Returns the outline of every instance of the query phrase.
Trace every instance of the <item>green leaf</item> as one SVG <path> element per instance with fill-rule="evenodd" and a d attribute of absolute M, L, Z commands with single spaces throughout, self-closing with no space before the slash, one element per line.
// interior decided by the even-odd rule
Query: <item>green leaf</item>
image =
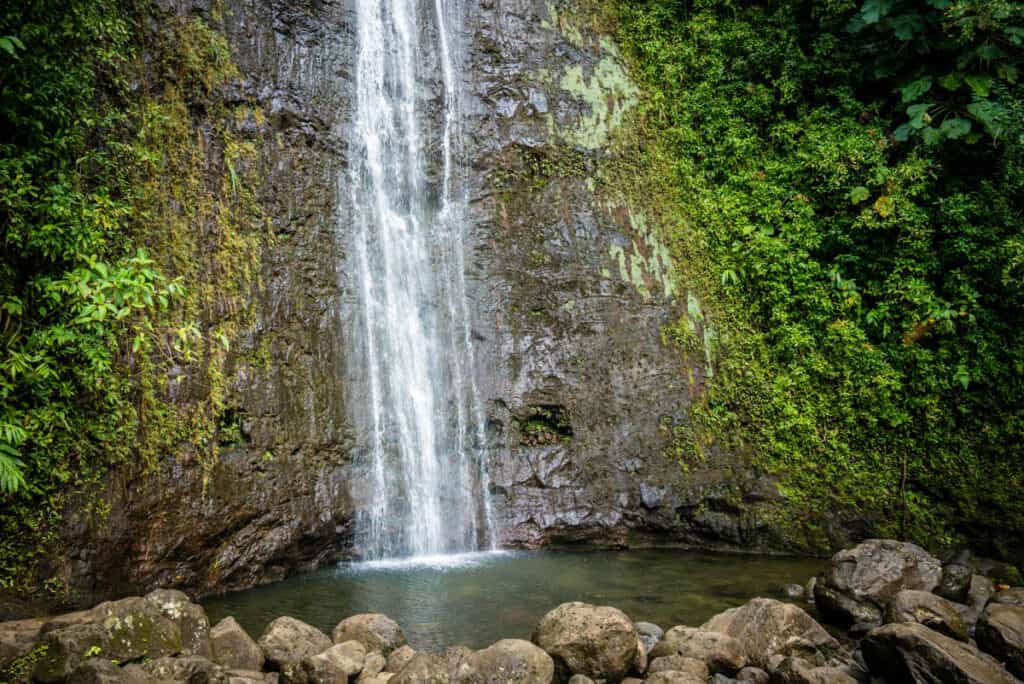
<path fill-rule="evenodd" d="M 900 90 L 903 102 L 908 103 L 918 99 L 924 94 L 929 91 L 932 85 L 932 79 L 929 75 L 909 83 Z"/>
<path fill-rule="evenodd" d="M 915 35 L 921 33 L 924 29 L 924 23 L 919 15 L 915 14 L 906 14 L 894 18 L 891 22 L 891 26 L 897 38 L 903 41 L 911 40 Z"/>
<path fill-rule="evenodd" d="M 954 380 L 960 384 L 964 390 L 967 390 L 971 381 L 971 377 L 967 369 L 964 365 L 959 365 L 954 374 Z"/>
<path fill-rule="evenodd" d="M 932 7 L 936 9 L 943 10 L 947 8 L 950 4 L 952 0 L 927 0 L 927 4 Z"/>
<path fill-rule="evenodd" d="M 858 204 L 868 199 L 870 195 L 870 191 L 864 186 L 858 186 L 849 191 L 849 198 L 852 204 Z"/>
<path fill-rule="evenodd" d="M 939 85 L 945 89 L 950 91 L 954 91 L 960 88 L 963 83 L 963 75 L 958 72 L 952 72 L 944 76 L 939 79 Z"/>
<path fill-rule="evenodd" d="M 959 117 L 948 118 L 941 123 L 940 130 L 947 138 L 955 140 L 960 138 L 970 132 L 971 128 L 971 122 L 965 118 Z"/>
<path fill-rule="evenodd" d="M 972 116 L 994 137 L 998 135 L 1000 131 L 996 118 L 1002 113 L 1003 109 L 1000 105 L 989 100 L 978 100 L 967 105 L 966 110 Z"/>
<path fill-rule="evenodd" d="M 989 76 L 973 74 L 964 76 L 964 80 L 977 97 L 987 97 L 990 92 L 993 79 Z"/>
<path fill-rule="evenodd" d="M 866 25 L 877 23 L 892 10 L 893 3 L 892 0 L 866 0 L 860 10 L 860 16 Z"/>
<path fill-rule="evenodd" d="M 896 141 L 903 142 L 908 141 L 912 129 L 910 125 L 905 123 L 897 127 L 893 132 L 893 136 Z"/>
<path fill-rule="evenodd" d="M 931 118 L 927 111 L 934 105 L 931 103 L 923 103 L 914 105 L 907 108 L 906 113 L 910 119 L 909 124 L 914 129 L 921 129 L 930 124 Z"/>
<path fill-rule="evenodd" d="M 930 126 L 921 130 L 922 141 L 927 145 L 934 145 L 940 142 L 943 138 L 943 133 L 937 128 Z"/>

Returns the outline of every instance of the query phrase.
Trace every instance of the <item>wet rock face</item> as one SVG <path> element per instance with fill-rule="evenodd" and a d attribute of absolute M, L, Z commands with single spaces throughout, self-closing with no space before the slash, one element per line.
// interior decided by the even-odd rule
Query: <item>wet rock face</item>
<path fill-rule="evenodd" d="M 532 547 L 553 543 L 625 544 L 653 539 L 726 546 L 765 547 L 774 542 L 753 510 L 776 496 L 773 485 L 745 470 L 732 455 L 714 452 L 685 476 L 675 459 L 665 456 L 674 431 L 687 426 L 691 393 L 700 391 L 707 372 L 704 355 L 693 360 L 661 342 L 661 328 L 688 313 L 695 334 L 710 340 L 699 301 L 689 293 L 676 290 L 675 265 L 640 200 L 625 196 L 605 164 L 616 156 L 610 145 L 640 97 L 615 47 L 584 16 L 574 17 L 574 3 L 552 3 L 542 0 L 480 1 L 468 13 L 469 52 L 463 76 L 468 94 L 472 233 L 467 261 L 469 295 L 477 314 L 475 331 L 480 390 L 488 405 L 492 490 L 506 545 Z"/>
<path fill-rule="evenodd" d="M 487 413 L 491 489 L 504 545 L 527 547 L 580 541 L 609 545 L 657 540 L 755 549 L 779 546 L 757 511 L 778 496 L 771 481 L 748 471 L 730 454 L 712 450 L 686 474 L 665 452 L 674 433 L 687 425 L 690 399 L 704 384 L 710 356 L 687 357 L 662 343 L 661 329 L 687 312 L 695 334 L 707 343 L 714 337 L 696 297 L 677 290 L 671 257 L 642 205 L 599 183 L 599 168 L 638 96 L 613 45 L 545 0 L 467 0 L 462 67 L 470 231 L 466 238 L 466 267 L 479 388 Z M 356 295 L 344 233 L 352 214 L 344 184 L 352 90 L 353 0 L 230 0 L 215 13 L 198 0 L 160 0 L 148 30 L 159 31 L 169 16 L 198 16 L 226 34 L 239 75 L 217 93 L 226 104 L 254 106 L 262 115 L 240 118 L 236 134 L 258 150 L 259 201 L 274 237 L 264 249 L 252 295 L 257 323 L 230 342 L 227 409 L 241 436 L 208 472 L 184 454 L 168 454 L 155 473 L 115 472 L 101 495 L 111 514 L 97 522 L 84 504 L 70 507 L 63 533 L 72 555 L 55 557 L 47 574 L 65 578 L 75 603 L 84 604 L 164 585 L 182 588 L 195 596 L 255 586 L 352 555 L 353 519 L 366 500 L 367 475 L 358 458 L 360 439 L 347 420 L 352 382 L 340 331 L 352 327 Z M 210 168 L 219 163 L 217 150 L 210 150 Z M 441 97 L 429 104 L 441 115 Z"/>

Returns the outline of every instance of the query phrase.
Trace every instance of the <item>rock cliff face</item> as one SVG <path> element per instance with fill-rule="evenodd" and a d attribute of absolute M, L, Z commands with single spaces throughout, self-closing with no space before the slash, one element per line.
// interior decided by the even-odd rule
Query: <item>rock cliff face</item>
<path fill-rule="evenodd" d="M 572 16 L 572 9 L 536 0 L 474 0 L 466 13 L 463 85 L 468 98 L 472 226 L 466 259 L 480 390 L 486 402 L 492 494 L 506 545 L 532 547 L 552 543 L 632 544 L 655 541 L 750 547 L 776 545 L 757 512 L 774 498 L 774 488 L 743 467 L 738 458 L 709 449 L 703 462 L 685 472 L 665 451 L 687 423 L 688 403 L 709 369 L 703 355 L 688 357 L 662 342 L 662 328 L 687 312 L 696 335 L 710 341 L 696 296 L 678 289 L 672 259 L 638 199 L 616 191 L 616 163 L 627 155 L 612 143 L 640 97 L 612 43 Z M 264 116 L 239 123 L 240 134 L 257 143 L 262 184 L 258 197 L 275 237 L 263 251 L 260 282 L 254 285 L 256 328 L 233 341 L 229 374 L 231 416 L 239 424 L 242 440 L 225 449 L 212 472 L 171 453 L 154 473 L 118 472 L 101 493 L 111 512 L 101 518 L 75 507 L 61 532 L 70 556 L 56 549 L 49 572 L 68 581 L 74 602 L 86 603 L 161 586 L 179 587 L 199 595 L 252 586 L 352 554 L 353 510 L 367 481 L 353 455 L 360 440 L 347 422 L 347 403 L 362 400 L 347 391 L 344 336 L 355 296 L 340 234 L 350 213 L 343 186 L 354 30 L 351 0 L 233 0 L 215 8 L 203 0 L 163 0 L 149 30 L 159 31 L 162 18 L 197 15 L 227 35 L 240 75 L 219 93 L 226 102 L 256 102 Z"/>

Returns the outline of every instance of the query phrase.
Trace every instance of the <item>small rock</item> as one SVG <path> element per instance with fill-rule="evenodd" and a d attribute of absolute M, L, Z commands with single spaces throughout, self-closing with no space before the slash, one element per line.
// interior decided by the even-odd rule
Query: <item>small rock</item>
<path fill-rule="evenodd" d="M 227 668 L 248 671 L 261 671 L 265 659 L 262 651 L 257 644 L 233 617 L 226 617 L 215 625 L 209 632 L 213 661 Z"/>
<path fill-rule="evenodd" d="M 969 565 L 957 562 L 950 562 L 943 567 L 939 585 L 935 590 L 936 594 L 956 603 L 966 603 L 973 573 L 973 569 Z"/>
<path fill-rule="evenodd" d="M 804 596 L 808 603 L 813 604 L 815 600 L 814 598 L 815 588 L 818 581 L 818 577 L 811 577 L 807 582 L 805 586 L 805 591 Z"/>
<path fill-rule="evenodd" d="M 337 684 L 341 682 L 345 682 L 362 671 L 366 655 L 365 647 L 358 641 L 351 640 L 334 645 L 320 653 L 303 658 L 302 666 L 308 682 L 312 684 Z"/>
<path fill-rule="evenodd" d="M 387 654 L 387 663 L 384 671 L 392 673 L 400 672 L 403 667 L 409 662 L 416 653 L 409 645 L 404 645 Z"/>
<path fill-rule="evenodd" d="M 380 651 L 384 656 L 388 656 L 391 652 L 407 643 L 406 638 L 400 626 L 394 621 L 382 614 L 371 613 L 356 615 L 348 618 L 339 623 L 332 632 L 332 639 L 336 643 L 352 640 L 358 641 L 364 645 L 367 651 Z"/>
<path fill-rule="evenodd" d="M 856 680 L 846 673 L 836 668 L 827 666 L 821 666 L 815 667 L 800 658 L 786 657 L 772 673 L 770 680 L 773 684 L 857 684 Z"/>
<path fill-rule="evenodd" d="M 741 669 L 736 676 L 737 681 L 746 682 L 750 682 L 753 684 L 768 684 L 770 677 L 768 672 L 756 667 L 748 666 Z"/>
<path fill-rule="evenodd" d="M 380 652 L 375 651 L 366 655 L 361 675 L 374 676 L 384 671 L 386 666 L 386 660 Z"/>
<path fill-rule="evenodd" d="M 584 675 L 573 675 L 569 680 L 568 684 L 596 684 L 593 680 L 588 677 Z M 643 680 L 635 680 L 639 682 Z"/>
<path fill-rule="evenodd" d="M 278 673 L 265 673 L 258 671 L 235 669 L 230 669 L 225 672 L 227 680 L 226 684 L 278 684 L 279 678 Z"/>
<path fill-rule="evenodd" d="M 153 679 L 165 681 L 184 682 L 191 684 L 226 684 L 226 675 L 223 669 L 211 661 L 201 656 L 186 656 L 184 657 L 164 657 L 142 663 L 138 666 Z"/>
<path fill-rule="evenodd" d="M 657 658 L 651 661 L 648 671 L 648 675 L 664 671 L 676 671 L 690 674 L 706 679 L 709 675 L 709 670 L 706 664 L 700 660 L 679 655 L 670 655 Z"/>
<path fill-rule="evenodd" d="M 863 654 L 872 675 L 883 678 L 887 681 L 911 684 L 933 684 L 939 682 L 955 682 L 959 684 L 1016 684 L 1013 677 L 994 659 L 970 645 L 957 641 L 917 623 L 887 624 L 874 630 L 861 642 Z"/>
<path fill-rule="evenodd" d="M 650 654 L 653 648 L 664 636 L 664 630 L 656 624 L 645 622 L 637 622 L 634 626 L 640 638 L 644 645 L 646 653 Z"/>
<path fill-rule="evenodd" d="M 306 658 L 323 652 L 332 647 L 332 641 L 327 635 L 310 625 L 290 617 L 285 616 L 276 619 L 268 625 L 258 643 L 268 665 L 280 673 L 282 682 L 286 684 L 293 682 L 304 684 L 307 677 L 301 662 Z"/>
<path fill-rule="evenodd" d="M 106 658 L 88 658 L 78 665 L 67 679 L 67 684 L 147 684 L 150 678 L 144 672 L 121 668 Z"/>
<path fill-rule="evenodd" d="M 816 665 L 822 664 L 839 650 L 839 643 L 819 624 L 798 606 L 770 599 L 757 598 L 740 607 L 728 610 L 712 618 L 702 626 L 703 630 L 727 634 L 743 644 L 749 662 L 764 668 L 773 656 L 799 656 Z"/>
<path fill-rule="evenodd" d="M 674 671 L 661 671 L 648 676 L 645 680 L 646 684 L 706 684 L 706 677 L 699 677 L 688 672 Z"/>
<path fill-rule="evenodd" d="M 1019 605 L 990 602 L 981 615 L 977 624 L 975 635 L 979 648 L 1005 663 L 1008 670 L 1020 678 L 1024 678 L 1024 606 Z"/>
<path fill-rule="evenodd" d="M 992 594 L 989 600 L 990 603 L 1005 605 L 1024 606 L 1024 587 L 1012 587 Z"/>
<path fill-rule="evenodd" d="M 782 587 L 783 595 L 792 600 L 797 600 L 803 597 L 805 592 L 804 587 L 798 584 L 787 584 Z"/>
<path fill-rule="evenodd" d="M 676 655 L 697 659 L 705 663 L 710 672 L 731 675 L 741 669 L 747 662 L 746 650 L 738 640 L 727 634 L 721 632 L 678 626 L 670 629 L 652 652 L 650 657 L 655 658 L 670 655 Z"/>
<path fill-rule="evenodd" d="M 907 623 L 916 622 L 961 641 L 968 641 L 968 631 L 960 612 L 954 604 L 933 593 L 913 590 L 904 590 L 897 593 L 891 601 L 886 611 L 886 623 Z"/>
<path fill-rule="evenodd" d="M 533 641 L 553 657 L 559 679 L 566 680 L 573 674 L 583 674 L 594 679 L 620 680 L 635 666 L 639 637 L 629 617 L 616 608 L 574 602 L 563 604 L 546 614 L 540 621 L 533 634 Z"/>
<path fill-rule="evenodd" d="M 389 684 L 449 684 L 451 678 L 448 663 L 440 656 L 434 654 L 419 652 L 414 655 L 402 669 L 389 680 Z"/>

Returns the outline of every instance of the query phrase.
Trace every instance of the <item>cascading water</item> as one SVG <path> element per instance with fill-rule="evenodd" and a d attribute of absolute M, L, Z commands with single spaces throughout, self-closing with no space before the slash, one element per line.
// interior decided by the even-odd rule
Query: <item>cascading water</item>
<path fill-rule="evenodd" d="M 364 557 L 378 559 L 448 554 L 493 547 L 495 536 L 488 496 L 483 421 L 475 380 L 469 316 L 465 293 L 463 246 L 466 202 L 461 172 L 460 95 L 456 69 L 461 8 L 449 0 L 433 0 L 429 6 L 415 0 L 356 0 L 358 29 L 355 110 L 351 132 L 350 172 L 347 178 L 354 214 L 354 253 L 360 315 L 357 331 L 349 331 L 357 350 L 351 357 L 360 392 L 351 402 L 356 429 L 367 438 L 365 457 L 371 471 L 371 499 L 357 520 L 357 544 Z"/>

